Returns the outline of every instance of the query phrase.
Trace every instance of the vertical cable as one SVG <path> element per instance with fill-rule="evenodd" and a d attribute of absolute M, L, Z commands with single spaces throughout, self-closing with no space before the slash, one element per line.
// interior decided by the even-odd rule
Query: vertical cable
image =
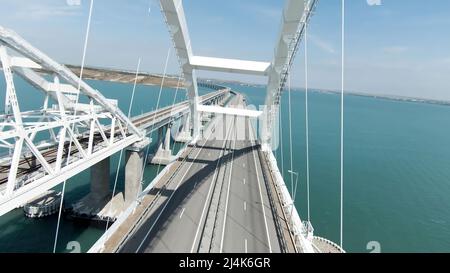
<path fill-rule="evenodd" d="M 292 142 L 292 116 L 291 97 L 291 81 L 290 70 L 288 73 L 288 97 L 289 117 L 289 135 L 290 155 L 290 169 L 291 189 L 291 195 L 293 199 L 294 197 L 294 183 L 293 158 L 293 154 L 292 149 L 293 151 Z M 295 200 L 292 201 L 295 202 Z"/>
<path fill-rule="evenodd" d="M 281 162 L 281 174 L 284 180 L 284 161 L 283 144 L 283 131 L 282 114 L 282 103 L 279 103 L 279 115 L 280 133 L 280 144 Z M 281 98 L 280 99 L 281 101 Z"/>
<path fill-rule="evenodd" d="M 306 177 L 307 199 L 307 218 L 309 222 L 310 220 L 310 189 L 309 185 L 310 181 L 309 155 L 309 118 L 308 95 L 308 55 L 307 32 L 307 24 L 305 24 L 305 32 L 304 36 L 305 42 L 305 118 L 306 150 Z"/>
<path fill-rule="evenodd" d="M 342 43 L 341 47 L 342 53 L 341 52 L 342 57 L 341 62 L 342 66 L 341 75 L 341 113 L 340 121 L 341 119 L 340 129 L 341 133 L 340 138 L 340 180 L 340 247 L 343 248 L 343 191 L 344 175 L 343 171 L 344 161 L 344 148 L 343 150 L 344 142 L 344 78 L 345 74 L 344 73 L 345 43 L 344 37 L 345 35 L 345 0 L 342 0 L 342 10 L 341 8 L 342 23 L 341 27 Z"/>
<path fill-rule="evenodd" d="M 170 58 L 170 53 L 171 49 L 170 46 L 167 55 L 165 64 L 163 77 L 161 83 L 159 95 L 158 100 L 157 110 L 158 110 L 160 98 L 164 83 L 167 71 L 168 62 Z M 161 158 L 158 163 L 157 171 L 157 175 L 158 175 L 160 170 L 161 164 Z M 166 132 L 166 134 L 170 134 L 171 133 L 169 125 L 167 125 Z M 169 142 L 169 147 L 170 145 L 170 140 Z M 156 117 L 156 116 L 157 115 L 153 116 Z M 155 124 L 151 125 L 154 126 L 154 125 Z M 165 140 L 166 139 L 162 140 L 165 141 Z M 165 148 L 167 148 L 166 146 Z"/>
<path fill-rule="evenodd" d="M 74 108 L 74 117 L 77 113 L 77 108 L 79 100 L 79 96 L 81 87 L 81 83 L 83 75 L 86 54 L 89 37 L 92 13 L 94 0 L 91 0 L 90 5 L 89 12 L 88 21 L 86 29 L 86 34 L 84 44 L 82 59 L 80 70 L 80 74 L 78 84 L 76 100 Z M 57 245 L 58 239 L 61 216 L 64 198 L 65 194 L 66 180 L 64 180 L 59 209 L 57 224 L 54 242 L 53 253 L 55 253 Z M 66 166 L 69 165 L 71 152 L 72 142 L 73 135 L 70 139 L 67 159 Z M 74 131 L 75 123 L 73 123 L 72 128 L 72 132 Z M 64 141 L 64 139 L 60 139 L 60 141 Z"/>

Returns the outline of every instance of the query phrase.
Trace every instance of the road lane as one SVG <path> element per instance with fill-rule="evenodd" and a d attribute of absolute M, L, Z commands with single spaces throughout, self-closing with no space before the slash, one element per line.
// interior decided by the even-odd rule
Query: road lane
<path fill-rule="evenodd" d="M 236 122 L 232 119 L 227 119 L 227 130 L 225 139 L 214 137 L 204 143 L 204 147 L 196 147 L 174 178 L 174 182 L 169 185 L 164 194 L 171 198 L 161 198 L 142 226 L 127 241 L 121 251 L 126 252 L 183 252 L 200 251 L 200 242 L 202 242 L 202 251 L 208 251 L 219 252 L 221 246 L 222 252 L 281 252 L 266 186 L 259 161 L 258 151 L 259 147 L 252 140 L 235 140 L 236 133 L 229 130 Z M 237 96 L 236 101 L 243 104 L 242 97 Z M 204 230 L 211 230 L 211 223 L 214 236 Z M 251 126 L 249 121 L 244 126 Z M 223 149 L 229 146 L 233 149 Z"/>

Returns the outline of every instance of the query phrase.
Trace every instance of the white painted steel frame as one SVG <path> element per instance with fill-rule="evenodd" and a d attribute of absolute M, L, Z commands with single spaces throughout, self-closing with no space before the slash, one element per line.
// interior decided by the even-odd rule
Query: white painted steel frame
<path fill-rule="evenodd" d="M 112 104 L 110 100 L 108 100 L 98 91 L 89 86 L 86 82 L 80 80 L 71 70 L 56 62 L 46 55 L 34 47 L 14 32 L 0 26 L 0 44 L 3 44 L 28 58 L 32 62 L 38 63 L 39 65 L 48 70 L 53 72 L 69 84 L 76 87 L 80 86 L 80 91 L 92 99 L 106 110 L 111 113 L 124 123 L 130 131 L 142 137 L 143 137 L 143 133 L 134 126 L 134 125 L 118 107 Z"/>
<path fill-rule="evenodd" d="M 219 58 L 198 56 L 192 56 L 191 60 L 191 64 L 193 68 L 201 70 L 205 70 L 223 72 L 245 74 L 264 76 L 267 76 L 267 73 L 270 67 L 271 63 L 267 62 L 248 61 L 244 60 L 232 59 Z"/>
<path fill-rule="evenodd" d="M 187 25 L 181 0 L 160 0 L 161 9 L 174 44 L 183 75 L 185 87 L 187 90 L 189 101 L 191 116 L 192 135 L 195 140 L 199 134 L 201 125 L 200 118 L 197 111 L 198 99 L 198 95 L 197 80 L 195 71 L 191 64 L 191 59 L 193 55 Z"/>
<path fill-rule="evenodd" d="M 176 50 L 180 64 L 185 82 L 185 87 L 187 88 L 190 105 L 192 132 L 193 139 L 196 140 L 199 133 L 201 123 L 197 107 L 199 105 L 198 100 L 197 80 L 195 70 L 204 70 L 245 74 L 249 74 L 265 76 L 269 70 L 271 64 L 266 62 L 261 62 L 231 59 L 198 56 L 194 56 L 192 51 L 191 42 L 185 17 L 182 0 L 160 0 L 161 10 L 164 16 Z"/>
<path fill-rule="evenodd" d="M 198 111 L 201 112 L 211 113 L 222 114 L 230 115 L 234 116 L 238 116 L 255 118 L 259 117 L 262 113 L 262 111 L 253 110 L 245 109 L 235 108 L 216 106 L 202 105 L 198 105 Z"/>
<path fill-rule="evenodd" d="M 121 111 L 112 100 L 106 99 L 99 91 L 95 90 L 81 80 L 67 68 L 57 63 L 13 32 L 0 26 L 0 59 L 6 82 L 5 113 L 0 116 L 0 145 L 4 150 L 9 149 L 11 155 L 2 158 L 3 165 L 9 167 L 7 182 L 0 185 L 0 216 L 36 197 L 42 193 L 88 168 L 118 151 L 127 147 L 143 139 L 144 133 L 135 126 Z M 45 95 L 44 104 L 41 109 L 21 112 L 17 98 L 13 73 L 21 77 Z M 31 157 L 36 159 L 37 169 L 19 175 L 22 160 Z M 68 163 L 65 148 L 65 144 L 73 143 L 77 150 Z M 36 135 L 49 132 L 50 137 L 43 146 L 37 142 Z M 53 83 L 38 74 L 42 70 L 50 71 L 54 77 Z M 47 159 L 42 147 L 51 148 L 52 163 Z M 89 103 L 77 103 L 76 98 L 80 95 L 85 96 Z M 53 108 L 48 108 L 49 98 L 56 102 Z M 87 140 L 87 147 L 83 147 L 81 139 Z M 60 79 L 66 82 L 61 84 Z M 95 135 L 99 136 L 96 142 Z"/>
<path fill-rule="evenodd" d="M 20 206 L 43 193 L 75 175 L 76 175 L 115 153 L 139 141 L 140 137 L 135 135 L 131 135 L 115 143 L 107 148 L 93 153 L 88 157 L 82 160 L 78 160 L 62 168 L 57 172 L 51 175 L 47 175 L 17 189 L 10 195 L 0 197 L 0 216 L 3 215 L 11 210 Z"/>
<path fill-rule="evenodd" d="M 280 103 L 281 93 L 287 79 L 287 76 L 290 71 L 297 49 L 304 35 L 305 25 L 308 23 L 317 2 L 317 0 L 286 0 L 282 15 L 281 26 L 271 66 L 268 73 L 268 80 L 265 104 L 265 118 L 262 125 L 262 133 L 261 140 L 265 151 L 273 148 L 272 137 L 272 133 L 275 128 L 274 124 L 278 109 L 278 104 Z"/>

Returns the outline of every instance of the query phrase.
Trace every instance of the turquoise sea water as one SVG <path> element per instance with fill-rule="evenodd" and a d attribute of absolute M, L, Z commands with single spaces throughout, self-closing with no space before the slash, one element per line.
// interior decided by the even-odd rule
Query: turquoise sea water
<path fill-rule="evenodd" d="M 345 99 L 344 176 L 344 248 L 350 252 L 367 252 L 367 243 L 371 241 L 380 242 L 382 252 L 450 252 L 450 147 L 448 141 L 450 130 L 447 124 L 450 116 L 450 107 L 435 104 L 417 103 L 348 95 Z M 317 235 L 339 242 L 340 165 L 340 95 L 311 92 L 309 97 L 310 139 L 310 193 L 311 219 Z M 292 92 L 293 156 L 294 171 L 299 172 L 299 184 L 296 202 L 302 218 L 306 218 L 306 168 L 304 92 Z M 282 104 L 284 165 L 285 181 L 290 186 L 288 107 L 287 93 L 283 94 Z M 250 101 L 257 105 L 264 100 L 264 89 L 236 86 L 235 89 L 240 90 L 248 95 Z M 281 153 L 280 149 L 275 152 L 281 166 Z"/>
<path fill-rule="evenodd" d="M 376 241 L 380 243 L 382 252 L 450 252 L 450 148 L 448 140 L 450 129 L 447 125 L 450 115 L 450 107 L 432 104 L 397 101 L 349 95 L 345 99 L 345 149 L 344 222 L 344 248 L 349 252 L 367 252 L 367 242 Z M 339 96 L 334 94 L 310 92 L 310 175 L 311 219 L 317 235 L 339 242 L 339 169 L 340 165 L 339 114 Z M 16 210 L 0 217 L 0 252 L 52 252 L 57 217 L 35 220 L 25 218 L 21 210 Z M 306 184 L 304 92 L 292 91 L 293 147 L 293 169 L 300 174 L 296 203 L 302 218 L 306 218 Z M 87 251 L 104 230 L 89 226 L 74 226 L 72 222 L 63 221 L 57 251 L 64 251 L 68 242 L 76 240 L 81 243 L 82 251 Z M 117 98 L 123 111 L 127 112 L 132 89 L 132 85 L 97 81 L 88 81 L 108 98 Z M 134 103 L 132 114 L 139 114 L 155 108 L 159 87 L 138 86 Z M 70 180 L 67 186 L 66 203 L 74 202 L 89 191 L 89 172 L 83 172 Z M 289 165 L 289 139 L 287 107 L 287 93 L 283 93 L 282 103 L 284 171 L 286 183 L 290 186 Z M 229 84 L 233 89 L 246 95 L 249 103 L 259 106 L 264 103 L 265 89 Z M 23 82 L 18 81 L 19 98 L 30 98 L 20 100 L 24 108 L 41 105 L 41 96 L 25 87 Z M 161 99 L 161 107 L 172 103 L 175 90 L 164 88 Z M 146 184 L 156 175 L 156 167 L 148 166 L 145 171 Z M 111 183 L 118 163 L 118 153 L 111 160 Z M 185 91 L 179 90 L 178 100 L 185 99 Z M 281 148 L 273 153 L 281 160 Z M 0 101 L 4 101 L 4 92 L 0 92 Z M 0 82 L 0 89 L 4 90 L 3 78 Z M 119 181 L 123 181 L 123 171 L 119 176 Z M 119 190 L 123 187 L 119 182 Z"/>

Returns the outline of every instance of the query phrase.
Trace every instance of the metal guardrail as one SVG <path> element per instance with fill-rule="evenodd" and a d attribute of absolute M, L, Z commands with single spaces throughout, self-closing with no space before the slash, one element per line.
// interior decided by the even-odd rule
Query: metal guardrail
<path fill-rule="evenodd" d="M 271 173 L 270 169 L 266 164 L 267 160 L 264 154 L 260 154 L 263 153 L 259 148 L 258 154 L 262 169 L 262 171 L 265 183 L 267 190 L 268 196 L 271 206 L 271 210 L 273 215 L 277 215 L 276 211 L 276 207 L 274 198 L 272 195 L 271 187 L 268 184 L 269 179 L 273 180 L 273 176 L 272 178 L 267 177 L 266 171 L 270 172 Z M 273 217 L 274 219 L 276 229 L 278 236 L 279 239 L 281 239 L 281 248 L 282 246 L 284 252 L 288 252 L 288 248 L 286 240 L 283 235 L 283 231 L 282 233 L 283 228 L 281 223 L 280 222 L 278 217 Z M 297 250 L 295 247 L 295 240 L 292 236 L 292 232 L 289 232 L 290 238 L 294 247 L 295 250 Z M 284 220 L 285 218 L 287 222 L 287 218 L 285 214 L 283 209 L 281 209 L 283 214 Z M 277 195 L 278 200 L 281 204 L 281 200 L 279 200 L 279 196 Z M 289 225 L 286 226 L 289 228 Z"/>

